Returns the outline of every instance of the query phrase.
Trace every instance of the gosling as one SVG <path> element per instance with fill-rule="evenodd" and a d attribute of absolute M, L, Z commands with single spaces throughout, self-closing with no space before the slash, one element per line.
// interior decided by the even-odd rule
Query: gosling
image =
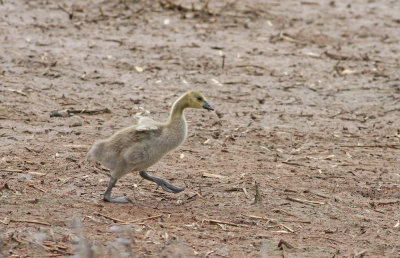
<path fill-rule="evenodd" d="M 167 192 L 178 193 L 185 189 L 175 186 L 163 179 L 152 176 L 146 172 L 147 168 L 159 161 L 166 154 L 180 145 L 187 138 L 187 123 L 184 114 L 185 108 L 202 108 L 213 111 L 213 107 L 207 102 L 205 97 L 200 92 L 192 91 L 188 91 L 175 101 L 173 105 L 168 119 L 164 122 L 157 122 L 150 118 L 144 117 L 139 120 L 137 124 L 123 129 L 106 139 L 95 142 L 89 151 L 87 155 L 88 160 L 100 162 L 103 165 L 111 170 L 111 174 L 108 187 L 104 194 L 104 201 L 116 203 L 126 203 L 131 201 L 125 197 L 111 197 L 112 188 L 121 177 L 133 171 L 139 171 L 140 176 L 145 179 L 155 183 Z"/>

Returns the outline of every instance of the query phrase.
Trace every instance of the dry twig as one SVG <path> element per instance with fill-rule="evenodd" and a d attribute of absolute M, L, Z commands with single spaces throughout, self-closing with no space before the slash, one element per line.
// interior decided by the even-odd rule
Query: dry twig
<path fill-rule="evenodd" d="M 12 173 L 27 173 L 33 175 L 42 176 L 46 175 L 44 173 L 31 171 L 27 171 L 19 169 L 14 169 L 0 168 L 0 171 Z"/>
<path fill-rule="evenodd" d="M 115 222 L 119 222 L 123 224 L 127 224 L 136 223 L 144 220 L 148 220 L 162 217 L 164 215 L 156 215 L 142 218 L 131 221 L 125 221 L 121 219 L 115 218 L 104 214 L 98 213 L 97 214 L 106 218 L 114 221 Z M 138 223 L 141 224 L 143 223 Z"/>
<path fill-rule="evenodd" d="M 387 144 L 383 145 L 340 145 L 340 147 L 355 148 L 387 148 L 400 149 L 400 145 L 396 144 Z"/>
<path fill-rule="evenodd" d="M 247 64 L 243 64 L 245 65 L 237 65 L 234 67 L 240 68 L 244 68 L 251 67 L 260 69 L 264 70 L 268 69 L 267 68 L 257 65 Z"/>
<path fill-rule="evenodd" d="M 324 205 L 327 203 L 321 202 L 308 200 L 304 200 L 291 197 L 287 196 L 286 199 L 291 201 L 307 204 L 317 204 Z"/>
<path fill-rule="evenodd" d="M 117 218 L 114 218 L 110 216 L 100 213 L 97 213 L 97 215 L 98 215 L 111 220 L 115 222 L 119 222 L 121 223 L 128 224 L 128 222 Z"/>
<path fill-rule="evenodd" d="M 0 171 L 6 172 L 17 173 L 23 173 L 26 171 L 19 169 L 14 169 L 0 168 Z"/>
<path fill-rule="evenodd" d="M 364 250 L 354 255 L 354 258 L 360 258 L 364 257 L 367 251 L 368 250 Z"/>
<path fill-rule="evenodd" d="M 203 219 L 202 222 L 207 222 L 217 224 L 222 224 L 238 227 L 247 227 L 247 225 L 241 224 L 237 224 L 229 222 L 222 221 L 218 220 L 208 219 Z"/>
<path fill-rule="evenodd" d="M 47 191 L 40 187 L 36 186 L 32 184 L 29 184 L 27 185 L 42 192 L 47 193 Z"/>
<path fill-rule="evenodd" d="M 44 222 L 33 220 L 26 220 L 20 219 L 22 220 L 18 219 L 10 219 L 10 222 L 23 223 L 30 223 L 43 225 L 50 226 L 52 225 L 46 222 Z"/>
<path fill-rule="evenodd" d="M 294 162 L 282 161 L 283 165 L 284 164 L 296 166 L 307 166 L 299 163 Z"/>
<path fill-rule="evenodd" d="M 142 218 L 127 222 L 125 224 L 135 223 L 146 220 L 154 219 L 159 218 L 163 216 L 163 214 L 159 214 L 161 215 L 156 215 Z"/>
<path fill-rule="evenodd" d="M 400 200 L 390 200 L 386 201 L 374 202 L 375 205 L 387 205 L 400 203 Z"/>
<path fill-rule="evenodd" d="M 340 60 L 338 61 L 346 60 L 350 60 L 350 59 L 354 60 L 356 58 L 352 57 L 343 55 L 336 53 L 325 51 L 324 54 L 328 57 L 334 60 Z"/>
<path fill-rule="evenodd" d="M 279 224 L 279 226 L 280 226 L 292 233 L 294 232 L 294 230 L 283 224 Z"/>
<path fill-rule="evenodd" d="M 21 91 L 22 90 L 8 89 L 10 92 L 13 92 L 26 97 L 27 95 L 27 94 Z"/>
<path fill-rule="evenodd" d="M 84 114 L 93 115 L 107 113 L 111 113 L 111 110 L 107 108 L 102 108 L 104 109 L 96 109 L 92 110 L 82 109 L 75 110 L 73 109 L 68 109 L 67 112 L 69 114 Z"/>
<path fill-rule="evenodd" d="M 263 200 L 261 195 L 259 191 L 259 186 L 257 182 L 255 185 L 256 191 L 255 196 L 253 204 L 252 202 L 253 205 L 258 203 L 262 203 L 262 199 Z"/>
<path fill-rule="evenodd" d="M 310 193 L 318 196 L 326 199 L 330 199 L 331 197 L 328 196 L 317 192 L 310 191 Z"/>

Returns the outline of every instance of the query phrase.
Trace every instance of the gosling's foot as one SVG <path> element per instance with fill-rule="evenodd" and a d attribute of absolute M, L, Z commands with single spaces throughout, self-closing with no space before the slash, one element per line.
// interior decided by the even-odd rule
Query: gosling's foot
<path fill-rule="evenodd" d="M 172 184 L 163 179 L 155 177 L 151 175 L 144 171 L 141 171 L 140 173 L 141 177 L 145 179 L 156 183 L 157 185 L 162 187 L 162 189 L 168 192 L 174 193 L 178 193 L 184 190 L 186 188 L 179 187 Z"/>
<path fill-rule="evenodd" d="M 157 179 L 161 180 L 157 184 L 162 187 L 162 189 L 168 192 L 174 193 L 178 193 L 184 190 L 184 188 L 176 186 L 171 184 L 165 180 L 160 178 Z"/>
<path fill-rule="evenodd" d="M 116 197 L 104 196 L 103 200 L 107 202 L 116 203 L 132 203 L 132 202 L 129 198 L 125 197 Z"/>
<path fill-rule="evenodd" d="M 104 192 L 103 200 L 107 202 L 118 203 L 132 203 L 132 202 L 129 198 L 125 197 L 111 197 L 112 188 L 114 187 L 117 181 L 117 179 L 116 179 L 111 176 L 110 179 L 110 181 L 107 189 L 105 193 Z"/>

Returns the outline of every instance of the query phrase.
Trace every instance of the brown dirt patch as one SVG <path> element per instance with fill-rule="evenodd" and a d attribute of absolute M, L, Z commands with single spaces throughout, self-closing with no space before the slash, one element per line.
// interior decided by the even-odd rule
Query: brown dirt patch
<path fill-rule="evenodd" d="M 270 257 L 397 256 L 400 252 L 399 98 L 400 6 L 396 1 L 211 1 L 207 8 L 202 1 L 179 1 L 181 8 L 169 1 L 64 1 L 14 1 L 2 0 L 0 8 L 0 256 L 40 256 L 78 254 L 85 256 L 90 250 L 99 256 L 141 256 L 256 257 L 267 253 Z M 85 161 L 85 154 L 93 142 L 135 122 L 135 114 L 145 114 L 163 120 L 175 98 L 188 89 L 197 89 L 203 92 L 217 111 L 212 113 L 188 109 L 189 137 L 182 146 L 151 168 L 151 172 L 187 189 L 176 196 L 160 191 L 134 173 L 119 181 L 113 194 L 125 194 L 135 201 L 130 205 L 105 204 L 100 198 L 108 183 L 108 172 Z M 75 113 L 68 117 L 50 117 L 51 111 L 106 109 L 111 112 Z M 220 175 L 224 178 L 201 177 L 204 172 Z M 253 205 L 257 184 L 259 201 Z"/>

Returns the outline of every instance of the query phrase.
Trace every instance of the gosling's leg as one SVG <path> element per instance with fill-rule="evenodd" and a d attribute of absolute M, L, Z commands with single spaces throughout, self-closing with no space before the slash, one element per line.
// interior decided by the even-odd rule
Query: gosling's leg
<path fill-rule="evenodd" d="M 171 184 L 165 180 L 160 178 L 155 177 L 151 175 L 144 171 L 140 171 L 140 176 L 145 179 L 156 183 L 158 185 L 162 187 L 165 191 L 173 193 L 178 193 L 184 190 L 185 189 Z"/>
<path fill-rule="evenodd" d="M 132 202 L 126 197 L 111 197 L 112 188 L 114 187 L 117 181 L 117 179 L 116 179 L 111 176 L 110 175 L 110 179 L 108 187 L 105 193 L 104 194 L 103 200 L 107 202 L 120 203 L 125 203 Z"/>

